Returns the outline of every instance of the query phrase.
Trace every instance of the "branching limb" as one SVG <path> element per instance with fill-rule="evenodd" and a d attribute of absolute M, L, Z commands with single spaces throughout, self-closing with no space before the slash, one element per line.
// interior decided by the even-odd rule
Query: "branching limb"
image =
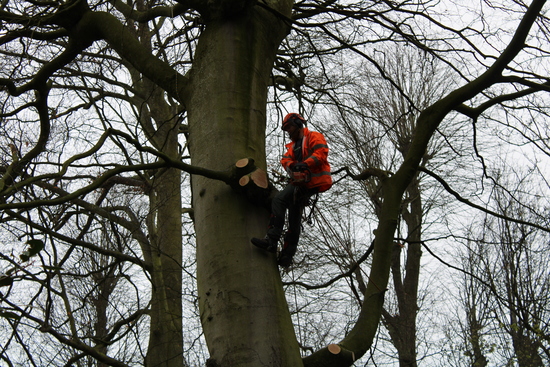
<path fill-rule="evenodd" d="M 72 157 L 64 163 L 61 170 L 56 173 L 30 177 L 17 183 L 10 187 L 6 187 L 3 193 L 4 198 L 28 185 L 44 185 L 46 180 L 57 179 L 62 179 L 70 166 L 78 160 L 87 157 L 96 152 L 104 145 L 106 139 L 110 136 L 122 138 L 139 150 L 157 157 L 159 161 L 153 163 L 132 165 L 117 165 L 97 177 L 88 185 L 70 193 L 65 192 L 52 199 L 6 203 L 0 204 L 0 210 L 30 208 L 40 206 L 47 206 L 58 205 L 78 199 L 95 190 L 109 185 L 114 180 L 119 181 L 123 179 L 120 175 L 126 172 L 153 170 L 168 167 L 173 167 L 194 175 L 198 175 L 224 182 L 247 196 L 250 200 L 263 207 L 270 208 L 270 202 L 276 191 L 272 184 L 268 181 L 267 175 L 264 171 L 255 166 L 253 159 L 246 158 L 238 161 L 234 167 L 226 171 L 216 171 L 188 164 L 183 162 L 153 148 L 144 146 L 136 139 L 129 134 L 115 129 L 108 129 L 93 147 L 87 151 Z M 119 177 L 117 180 L 112 177 Z"/>
<path fill-rule="evenodd" d="M 367 168 L 362 171 L 358 174 L 354 174 L 349 167 L 346 166 L 332 172 L 333 176 L 341 172 L 346 172 L 346 177 L 350 177 L 354 180 L 359 181 L 365 180 L 371 177 L 376 177 L 383 180 L 391 176 L 391 172 L 372 167 L 371 168 Z"/>
<path fill-rule="evenodd" d="M 78 246 L 108 256 L 112 257 L 120 261 L 123 261 L 135 264 L 147 270 L 151 270 L 151 267 L 143 262 L 142 260 L 117 251 L 110 250 L 101 246 L 97 246 L 89 242 L 73 238 L 59 233 L 51 229 L 32 221 L 28 221 L 23 215 L 11 210 L 6 210 L 5 213 L 10 216 L 17 219 L 22 222 L 27 223 L 31 227 L 42 233 L 46 234 L 52 237 L 69 244 Z"/>
<path fill-rule="evenodd" d="M 283 283 L 286 285 L 297 285 L 309 290 L 325 288 L 331 285 L 342 278 L 351 277 L 359 267 L 359 265 L 366 261 L 374 249 L 374 244 L 372 243 L 369 247 L 365 253 L 360 259 L 353 263 L 347 272 L 341 274 L 322 284 L 312 285 L 298 281 Z"/>
<path fill-rule="evenodd" d="M 11 186 L 15 180 L 21 173 L 22 169 L 33 159 L 37 157 L 45 149 L 50 133 L 50 121 L 48 111 L 47 100 L 50 86 L 44 83 L 37 91 L 36 96 L 36 101 L 34 104 L 38 112 L 40 120 L 40 132 L 35 146 L 26 154 L 20 159 L 16 156 L 13 157 L 13 161 L 6 169 L 0 179 L 0 196 L 5 188 Z"/>
<path fill-rule="evenodd" d="M 127 18 L 139 22 L 147 22 L 152 20 L 158 17 L 167 17 L 172 18 L 181 14 L 187 11 L 191 8 L 191 2 L 180 2 L 173 6 L 157 6 L 150 9 L 146 11 L 137 11 L 130 6 L 126 3 L 120 0 L 109 0 L 115 7 L 119 11 Z"/>
<path fill-rule="evenodd" d="M 459 201 L 473 208 L 501 219 L 512 222 L 536 228 L 546 232 L 550 232 L 550 228 L 545 227 L 534 223 L 525 221 L 518 219 L 512 218 L 494 211 L 490 210 L 472 202 L 463 197 L 457 192 L 451 188 L 449 184 L 441 177 L 435 173 L 423 167 L 420 167 L 419 170 L 427 174 L 437 180 L 445 189 L 448 192 L 452 195 Z"/>
<path fill-rule="evenodd" d="M 20 30 L 8 32 L 5 36 L 0 37 L 0 45 L 3 45 L 12 41 L 19 38 L 27 38 L 35 40 L 55 40 L 64 37 L 68 36 L 67 30 L 58 30 L 50 32 L 38 32 L 32 29 L 27 28 Z"/>
<path fill-rule="evenodd" d="M 456 111 L 465 115 L 475 120 L 485 111 L 494 106 L 508 101 L 512 101 L 528 95 L 542 91 L 550 91 L 550 82 L 548 82 L 543 84 L 529 83 L 530 87 L 513 93 L 500 95 L 485 102 L 476 107 L 470 107 L 465 105 L 461 105 L 455 109 Z M 507 80 L 511 82 L 512 80 L 525 84 L 525 80 L 523 79 L 508 77 Z"/>
<path fill-rule="evenodd" d="M 96 39 L 104 39 L 123 58 L 141 73 L 165 90 L 169 95 L 180 103 L 185 105 L 186 89 L 188 85 L 188 79 L 176 71 L 167 63 L 159 59 L 150 53 L 135 37 L 114 15 L 104 12 L 93 12 L 89 11 L 84 15 L 79 25 L 83 29 L 94 34 Z"/>
<path fill-rule="evenodd" d="M 51 76 L 56 72 L 72 61 L 86 48 L 91 45 L 93 41 L 87 37 L 76 42 L 71 38 L 67 47 L 61 54 L 49 62 L 45 63 L 41 69 L 37 72 L 29 82 L 18 87 L 11 79 L 0 78 L 0 85 L 4 85 L 12 96 L 18 96 L 26 92 L 34 89 L 38 90 L 43 89 L 43 87 Z"/>
<path fill-rule="evenodd" d="M 105 364 L 110 366 L 123 367 L 127 367 L 128 365 L 99 351 L 96 347 L 93 347 L 81 341 L 73 335 L 69 336 L 62 334 L 52 327 L 49 324 L 47 319 L 43 320 L 38 318 L 7 299 L 2 299 L 6 304 L 21 317 L 40 325 L 39 331 L 49 334 L 63 344 L 79 350 Z M 130 323 L 149 311 L 146 309 L 144 310 L 138 310 L 131 315 L 115 324 L 115 327 L 119 328 L 125 324 Z"/>

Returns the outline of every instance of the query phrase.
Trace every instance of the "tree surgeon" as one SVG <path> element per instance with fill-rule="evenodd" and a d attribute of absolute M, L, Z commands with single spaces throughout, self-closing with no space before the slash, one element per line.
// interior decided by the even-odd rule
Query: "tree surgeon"
<path fill-rule="evenodd" d="M 285 234 L 283 247 L 278 258 L 278 264 L 283 267 L 289 267 L 296 251 L 301 229 L 301 218 L 303 210 L 311 196 L 329 189 L 332 185 L 330 166 L 327 159 L 329 150 L 325 138 L 321 133 L 309 130 L 305 125 L 305 120 L 299 113 L 288 113 L 282 121 L 282 130 L 287 132 L 292 141 L 284 146 L 288 149 L 281 159 L 282 167 L 288 172 L 290 179 L 286 187 L 274 197 L 271 206 L 271 215 L 266 236 L 262 239 L 253 237 L 251 241 L 254 245 L 267 251 L 275 253 L 283 230 L 287 209 L 288 211 L 288 228 Z"/>

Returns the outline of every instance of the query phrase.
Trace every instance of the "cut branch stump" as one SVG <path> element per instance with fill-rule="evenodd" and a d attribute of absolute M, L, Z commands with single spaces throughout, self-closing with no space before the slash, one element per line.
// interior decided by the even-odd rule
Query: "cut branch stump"
<path fill-rule="evenodd" d="M 270 182 L 266 171 L 256 166 L 253 158 L 242 158 L 235 163 L 231 177 L 230 184 L 234 190 L 244 193 L 248 200 L 257 205 L 264 207 L 270 211 L 271 209 L 271 201 L 277 191 Z"/>

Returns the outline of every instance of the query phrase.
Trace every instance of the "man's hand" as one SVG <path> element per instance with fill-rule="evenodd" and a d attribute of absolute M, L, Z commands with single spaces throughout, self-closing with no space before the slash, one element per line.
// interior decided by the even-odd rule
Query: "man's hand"
<path fill-rule="evenodd" d="M 311 180 L 311 174 L 309 168 L 307 164 L 303 162 L 295 162 L 297 163 L 292 163 L 289 167 L 291 171 L 290 173 L 291 179 L 291 184 L 299 186 L 304 185 Z"/>
<path fill-rule="evenodd" d="M 290 167 L 293 172 L 303 172 L 309 170 L 309 168 L 307 164 L 303 162 L 297 162 L 292 164 L 291 163 Z"/>

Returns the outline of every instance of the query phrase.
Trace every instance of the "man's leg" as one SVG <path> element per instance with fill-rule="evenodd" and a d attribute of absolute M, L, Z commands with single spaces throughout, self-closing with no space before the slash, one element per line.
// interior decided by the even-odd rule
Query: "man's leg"
<path fill-rule="evenodd" d="M 288 229 L 284 237 L 284 241 L 283 248 L 278 259 L 278 264 L 283 267 L 291 266 L 293 257 L 296 252 L 301 230 L 301 219 L 304 207 L 305 204 L 309 195 L 305 189 L 301 188 L 297 190 L 292 203 L 289 207 Z"/>
<path fill-rule="evenodd" d="M 258 238 L 252 238 L 251 241 L 254 245 L 270 252 L 276 252 L 278 243 L 282 233 L 284 225 L 287 208 L 293 203 L 295 186 L 289 184 L 272 199 L 272 211 L 266 236 L 262 239 Z"/>

